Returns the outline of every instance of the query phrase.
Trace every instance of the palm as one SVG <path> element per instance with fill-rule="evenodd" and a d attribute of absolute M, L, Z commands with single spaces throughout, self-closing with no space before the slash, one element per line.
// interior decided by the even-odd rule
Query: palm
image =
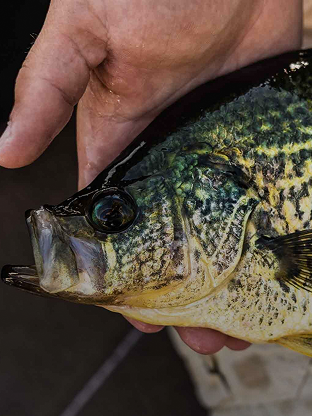
<path fill-rule="evenodd" d="M 300 45 L 301 0 L 252 1 L 228 0 L 160 0 L 156 2 L 151 0 L 67 0 L 53 0 L 43 29 L 30 52 L 18 77 L 16 88 L 16 102 L 12 113 L 10 126 L 0 142 L 0 162 L 3 166 L 16 167 L 30 163 L 39 156 L 70 118 L 75 104 L 79 101 L 77 123 L 77 139 L 78 147 L 80 187 L 85 186 L 141 131 L 151 122 L 159 112 L 179 97 L 203 82 L 267 56 L 296 48 Z M 214 352 L 225 344 L 234 349 L 242 348 L 245 344 L 212 330 L 179 328 L 179 332 L 186 343 L 200 352 Z M 152 332 L 160 328 L 135 322 L 140 329 Z"/>

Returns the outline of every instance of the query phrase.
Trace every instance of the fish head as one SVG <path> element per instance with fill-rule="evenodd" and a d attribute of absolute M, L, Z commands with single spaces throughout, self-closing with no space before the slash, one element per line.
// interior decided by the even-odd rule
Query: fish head
<path fill-rule="evenodd" d="M 253 199 L 246 195 L 246 185 L 234 178 L 237 172 L 214 161 L 203 165 L 201 156 L 193 152 L 189 154 L 178 155 L 168 154 L 162 168 L 152 174 L 142 175 L 142 166 L 126 174 L 122 186 L 113 185 L 90 186 L 61 204 L 54 206 L 46 206 L 27 212 L 26 219 L 29 228 L 34 254 L 39 288 L 43 292 L 68 300 L 101 305 L 129 305 L 139 307 L 155 307 L 184 305 L 195 301 L 210 293 L 227 279 L 239 260 L 243 245 L 246 222 L 254 206 Z"/>
<path fill-rule="evenodd" d="M 46 292 L 68 299 L 77 300 L 84 303 L 118 304 L 126 302 L 129 297 L 143 297 L 147 294 L 156 291 L 170 290 L 170 285 L 187 277 L 188 271 L 185 267 L 185 258 L 187 254 L 186 237 L 179 215 L 176 211 L 178 207 L 169 183 L 161 174 L 144 179 L 124 188 L 110 187 L 91 193 L 83 202 L 80 215 L 73 214 L 64 215 L 64 208 L 68 203 L 63 203 L 58 206 L 46 206 L 28 212 L 26 220 L 29 228 L 34 254 L 39 286 Z"/>

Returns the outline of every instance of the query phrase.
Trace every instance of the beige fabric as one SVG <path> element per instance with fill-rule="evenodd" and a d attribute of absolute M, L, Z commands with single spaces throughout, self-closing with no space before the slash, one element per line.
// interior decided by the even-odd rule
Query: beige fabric
<path fill-rule="evenodd" d="M 311 359 L 307 357 L 277 345 L 253 345 L 245 351 L 237 352 L 224 348 L 218 353 L 211 356 L 199 355 L 185 345 L 174 330 L 170 329 L 169 333 L 176 350 L 181 356 L 188 370 L 194 385 L 198 400 L 204 408 L 211 410 L 210 416 L 312 416 L 312 374 Z"/>

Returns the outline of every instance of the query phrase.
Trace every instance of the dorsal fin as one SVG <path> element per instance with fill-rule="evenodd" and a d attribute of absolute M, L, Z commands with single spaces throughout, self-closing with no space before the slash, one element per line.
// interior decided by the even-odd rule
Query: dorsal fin
<path fill-rule="evenodd" d="M 274 252 L 281 260 L 281 269 L 278 278 L 299 289 L 303 289 L 312 292 L 312 230 L 303 230 L 287 235 L 275 238 L 271 238 L 261 237 L 257 242 L 258 248 L 268 248 Z"/>

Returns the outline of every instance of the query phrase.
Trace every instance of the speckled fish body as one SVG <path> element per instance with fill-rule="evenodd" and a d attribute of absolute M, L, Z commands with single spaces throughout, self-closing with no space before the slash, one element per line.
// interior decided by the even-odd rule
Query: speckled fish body
<path fill-rule="evenodd" d="M 312 280 L 311 275 L 312 257 L 312 113 L 312 51 L 302 51 L 287 54 L 261 62 L 200 86 L 161 114 L 115 161 L 86 188 L 61 204 L 32 210 L 27 216 L 37 268 L 7 267 L 2 272 L 6 282 L 37 293 L 100 306 L 149 323 L 169 325 L 208 327 L 251 342 L 277 342 L 308 355 L 312 355 Z M 103 229 L 97 219 L 105 212 L 110 218 Z"/>

